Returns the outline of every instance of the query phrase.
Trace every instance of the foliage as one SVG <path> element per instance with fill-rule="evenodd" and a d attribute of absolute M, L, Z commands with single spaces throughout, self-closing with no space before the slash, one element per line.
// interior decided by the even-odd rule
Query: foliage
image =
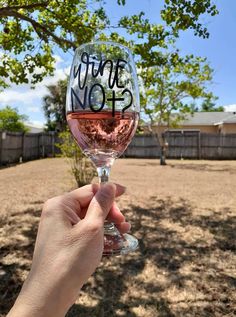
<path fill-rule="evenodd" d="M 48 85 L 47 88 L 49 92 L 49 94 L 43 97 L 43 108 L 45 116 L 47 120 L 46 129 L 48 131 L 64 131 L 67 125 L 66 120 L 65 110 L 66 98 L 67 83 L 67 79 L 65 80 L 59 80 L 56 84 L 52 85 Z"/>
<path fill-rule="evenodd" d="M 6 107 L 0 110 L 0 130 L 4 131 L 19 132 L 26 132 L 29 130 L 25 125 L 24 123 L 27 119 L 27 117 L 28 116 L 19 114 L 18 110 L 9 106 L 6 106 Z"/>
<path fill-rule="evenodd" d="M 161 24 L 153 24 L 145 17 L 143 11 L 140 14 L 129 17 L 125 17 L 121 18 L 119 25 L 127 29 L 130 35 L 132 35 L 132 40 L 127 40 L 114 31 L 109 37 L 101 34 L 100 39 L 104 40 L 111 39 L 126 45 L 130 47 L 134 53 L 140 81 L 142 87 L 140 91 L 141 95 L 141 104 L 144 115 L 144 119 L 148 117 L 151 123 L 158 123 L 165 122 L 170 125 L 177 123 L 178 119 L 182 118 L 184 114 L 191 111 L 191 103 L 197 99 L 201 99 L 211 101 L 214 97 L 212 93 L 207 90 L 207 86 L 212 82 L 213 71 L 208 64 L 206 58 L 199 57 L 192 55 L 181 56 L 181 53 L 175 46 L 177 34 Z M 174 112 L 180 114 L 174 116 L 174 121 L 170 122 L 171 118 L 170 114 Z M 186 1 L 177 1 L 165 1 L 169 5 L 175 2 L 185 3 Z M 210 10 L 216 9 L 212 6 Z M 200 36 L 202 34 L 195 33 Z"/>
<path fill-rule="evenodd" d="M 213 94 L 207 90 L 207 86 L 211 83 L 213 71 L 209 66 L 206 59 L 192 55 L 181 56 L 181 54 L 175 46 L 178 35 L 177 26 L 173 26 L 169 20 L 167 24 L 171 24 L 171 29 L 160 24 L 151 24 L 145 17 L 142 12 L 138 15 L 130 17 L 123 17 L 120 21 L 120 25 L 124 26 L 132 37 L 132 41 L 128 42 L 121 38 L 119 34 L 115 33 L 111 35 L 112 39 L 123 43 L 130 46 L 135 54 L 136 62 L 138 69 L 138 75 L 142 84 L 141 95 L 141 105 L 144 116 L 143 118 L 149 119 L 150 126 L 150 130 L 155 136 L 161 146 L 162 153 L 166 152 L 167 143 L 160 132 L 156 135 L 151 127 L 154 123 L 157 127 L 164 123 L 168 126 L 176 126 L 181 119 L 188 113 L 192 113 L 192 102 L 198 99 L 211 100 L 214 98 Z M 197 35 L 207 37 L 208 33 L 203 36 L 204 31 L 196 24 L 191 27 L 195 29 Z M 167 6 L 176 3 L 185 3 L 186 1 L 177 1 L 166 1 Z M 183 29 L 183 25 L 179 25 L 178 31 Z M 165 159 L 161 156 L 161 162 L 165 164 Z M 194 14 L 190 9 L 189 14 Z M 215 6 L 210 9 L 215 10 Z M 188 4 L 192 1 L 187 1 Z M 197 14 L 199 18 L 199 11 Z"/>
<path fill-rule="evenodd" d="M 141 102 L 145 113 L 149 118 L 151 125 L 155 123 L 159 125 L 165 123 L 170 126 L 176 125 L 183 117 L 186 113 L 190 113 L 192 109 L 190 105 L 191 101 L 199 98 L 203 98 L 210 101 L 213 97 L 212 93 L 207 91 L 206 84 L 212 80 L 212 70 L 203 58 L 191 56 L 180 57 L 179 55 L 170 54 L 166 55 L 166 64 L 159 67 L 155 66 L 148 68 L 143 68 L 140 73 L 145 87 L 145 92 L 141 94 Z"/>
<path fill-rule="evenodd" d="M 202 0 L 200 1 L 196 0 L 165 0 L 164 8 L 161 12 L 161 16 L 164 21 L 169 25 L 171 25 L 173 31 L 178 33 L 179 30 L 193 29 L 195 35 L 205 38 L 209 38 L 209 33 L 206 27 L 202 25 L 199 21 L 200 16 L 205 13 L 212 15 L 210 16 L 214 16 L 219 13 L 217 9 L 215 4 L 213 4 L 211 0 Z"/>
<path fill-rule="evenodd" d="M 196 35 L 204 37 L 208 37 L 209 35 L 206 28 L 199 22 L 202 15 L 207 14 L 216 15 L 218 12 L 211 0 L 165 0 L 164 8 L 161 13 L 161 17 L 165 21 L 166 25 L 156 24 L 150 24 L 148 20 L 143 17 L 143 13 L 129 17 L 122 17 L 117 26 L 112 26 L 104 8 L 104 0 L 51 0 L 47 1 L 25 0 L 16 1 L 8 0 L 0 0 L 0 52 L 1 56 L 0 67 L 0 87 L 6 88 L 9 83 L 30 83 L 32 86 L 41 81 L 45 76 L 53 73 L 55 65 L 54 55 L 55 49 L 59 48 L 66 52 L 71 49 L 73 50 L 81 44 L 100 36 L 106 30 L 118 27 L 126 29 L 128 34 L 133 34 L 139 32 L 138 38 L 141 39 L 147 38 L 149 43 L 143 46 L 136 45 L 134 52 L 145 58 L 145 52 L 149 52 L 150 48 L 155 46 L 164 47 L 168 41 L 168 37 L 174 38 L 178 36 L 180 30 L 193 29 Z M 153 52 L 154 59 L 153 63 L 157 61 L 159 53 Z M 119 40 L 119 36 L 111 33 L 110 38 Z M 117 0 L 118 4 L 125 5 L 125 0 Z"/>
<path fill-rule="evenodd" d="M 2 60 L 0 64 L 0 74 L 3 78 L 0 85 L 6 86 L 5 78 L 9 78 L 12 83 L 28 82 L 35 84 L 48 74 L 52 74 L 54 66 L 53 51 L 57 47 L 65 51 L 75 49 L 78 45 L 96 38 L 102 40 L 112 40 L 129 46 L 134 53 L 139 74 L 144 86 L 141 98 L 143 110 L 153 123 L 164 121 L 170 123 L 171 113 L 175 112 L 182 116 L 187 112 L 191 111 L 191 101 L 200 98 L 211 100 L 213 96 L 206 88 L 206 84 L 211 81 L 212 72 L 205 59 L 192 56 L 181 56 L 175 45 L 180 32 L 189 29 L 193 29 L 195 35 L 200 37 L 207 38 L 209 34 L 201 19 L 205 14 L 213 16 L 219 14 L 212 0 L 165 0 L 161 16 L 164 22 L 163 24 L 150 23 L 143 12 L 130 16 L 124 16 L 120 18 L 117 26 L 112 26 L 103 6 L 103 0 L 80 1 L 76 0 L 68 1 L 56 0 L 37 2 L 33 0 L 29 1 L 22 0 L 16 5 L 9 0 L 4 2 L 0 12 L 0 17 L 3 27 L 0 31 L 0 47 L 3 51 Z M 127 33 L 124 39 L 120 34 L 119 29 L 124 29 Z M 125 0 L 117 0 L 119 5 L 125 5 Z M 118 32 L 106 32 L 118 28 Z"/>
<path fill-rule="evenodd" d="M 101 6 L 95 4 L 103 1 L 91 1 L 97 9 L 91 10 L 91 2 L 84 0 L 52 0 L 48 1 L 22 0 L 18 1 L 6 0 L 0 2 L 0 20 L 2 27 L 0 30 L 0 48 L 3 52 L 1 57 L 0 70 L 1 84 L 5 87 L 7 78 L 13 83 L 29 83 L 33 85 L 42 80 L 44 76 L 53 74 L 55 60 L 53 56 L 54 48 L 58 47 L 65 51 L 69 49 L 74 49 L 79 45 L 92 39 L 98 31 L 104 29 L 107 19 L 104 11 Z"/>
<path fill-rule="evenodd" d="M 166 63 L 160 66 L 147 67 L 143 67 L 140 72 L 145 88 L 145 92 L 141 94 L 141 103 L 143 107 L 145 115 L 149 117 L 149 124 L 150 130 L 158 140 L 158 142 L 161 146 L 161 154 L 160 161 L 162 165 L 166 165 L 165 158 L 168 146 L 165 140 L 165 137 L 158 128 L 165 123 L 168 127 L 176 127 L 186 114 L 193 111 L 191 102 L 202 97 L 206 100 L 211 100 L 213 97 L 212 93 L 207 91 L 206 85 L 212 80 L 212 70 L 209 66 L 204 58 L 194 57 L 193 55 L 182 57 L 178 54 L 165 54 Z M 153 128 L 154 123 L 157 129 L 154 133 Z"/>
<path fill-rule="evenodd" d="M 215 103 L 215 99 L 216 101 L 217 99 L 216 97 L 214 100 L 208 99 L 204 100 L 204 101 L 201 105 L 201 110 L 199 111 L 210 112 L 224 112 L 224 108 L 223 106 L 219 106 L 217 107 Z"/>
<path fill-rule="evenodd" d="M 63 157 L 67 158 L 71 168 L 71 171 L 77 183 L 78 187 L 80 187 L 90 183 L 96 174 L 95 168 L 94 167 L 91 162 L 82 152 L 79 147 L 76 143 L 68 130 L 65 131 L 60 133 L 59 136 L 61 142 L 56 145 L 60 149 L 62 157 Z"/>

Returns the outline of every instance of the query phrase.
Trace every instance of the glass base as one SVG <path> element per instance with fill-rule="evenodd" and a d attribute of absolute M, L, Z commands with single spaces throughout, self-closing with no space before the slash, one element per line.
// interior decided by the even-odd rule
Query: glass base
<path fill-rule="evenodd" d="M 107 256 L 116 255 L 126 254 L 135 250 L 138 248 L 138 240 L 133 236 L 129 234 L 121 234 L 113 224 L 109 223 L 105 223 L 104 228 L 104 245 L 103 256 Z"/>

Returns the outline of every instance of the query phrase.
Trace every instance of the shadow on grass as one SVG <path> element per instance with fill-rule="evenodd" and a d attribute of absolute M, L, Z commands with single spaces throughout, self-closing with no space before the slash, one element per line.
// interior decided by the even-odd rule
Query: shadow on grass
<path fill-rule="evenodd" d="M 34 246 L 34 242 L 36 237 L 39 217 L 41 212 L 40 210 L 28 209 L 25 212 L 12 214 L 12 215 L 8 217 L 0 218 L 0 227 L 2 228 L 0 232 L 1 243 L 0 250 L 0 316 L 5 316 L 13 304 L 21 288 L 24 279 L 30 267 Z"/>
<path fill-rule="evenodd" d="M 192 170 L 200 172 L 228 172 L 235 175 L 236 171 L 235 167 L 228 165 L 227 164 L 219 166 L 218 168 L 214 165 L 204 163 L 202 164 L 191 163 L 177 164 L 173 164 L 170 159 L 170 161 L 169 166 L 176 169 L 188 170 Z"/>
<path fill-rule="evenodd" d="M 127 210 L 124 211 L 128 219 L 132 219 L 132 233 L 138 237 L 140 242 L 139 250 L 129 255 L 102 259 L 101 265 L 93 276 L 83 288 L 79 302 L 72 306 L 66 317 L 107 317 L 141 317 L 176 317 L 187 316 L 216 317 L 234 314 L 236 279 L 231 272 L 235 271 L 233 259 L 235 248 L 236 219 L 229 210 L 210 216 L 199 213 L 197 216 L 192 213 L 191 204 L 183 199 L 175 202 L 170 198 L 160 199 L 151 196 L 146 206 L 141 208 L 138 204 L 127 206 Z M 1 246 L 0 267 L 1 280 L 0 285 L 0 316 L 5 316 L 14 302 L 24 279 L 21 275 L 29 270 L 36 236 L 40 210 L 31 209 L 19 214 L 15 214 L 1 224 L 5 235 L 15 231 L 25 239 L 19 240 L 12 239 Z M 209 242 L 203 234 L 194 238 L 194 230 L 210 233 L 212 238 Z M 229 269 L 224 269 L 226 261 Z"/>

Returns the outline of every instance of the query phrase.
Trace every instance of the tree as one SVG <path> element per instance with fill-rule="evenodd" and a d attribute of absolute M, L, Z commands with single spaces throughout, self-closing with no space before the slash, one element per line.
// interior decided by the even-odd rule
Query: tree
<path fill-rule="evenodd" d="M 205 99 L 201 105 L 200 111 L 205 112 L 224 112 L 224 107 L 222 106 L 218 106 L 217 108 L 215 101 L 219 98 L 214 98 L 213 100 L 208 98 L 206 99 Z"/>
<path fill-rule="evenodd" d="M 125 28 L 128 33 L 132 33 L 134 28 L 140 25 L 139 14 L 129 18 L 125 17 L 121 18 L 117 26 L 112 26 L 103 6 L 104 0 L 51 0 L 47 1 L 25 0 L 16 1 L 6 0 L 0 0 L 0 21 L 2 26 L 0 29 L 0 48 L 1 52 L 0 71 L 0 87 L 5 88 L 11 83 L 29 83 L 33 85 L 42 80 L 45 76 L 53 73 L 55 62 L 53 55 L 54 49 L 59 48 L 64 51 L 73 50 L 79 45 L 89 41 L 100 35 L 106 30 L 114 28 Z M 146 29 L 148 35 L 153 41 L 157 41 L 161 48 L 169 34 L 177 37 L 180 30 L 193 29 L 196 35 L 204 37 L 208 37 L 209 35 L 206 28 L 199 22 L 202 15 L 207 14 L 214 15 L 218 13 L 217 9 L 211 0 L 165 0 L 164 8 L 161 13 L 162 18 L 168 26 L 158 25 L 154 25 L 149 29 L 150 25 L 146 19 L 143 19 L 141 27 Z M 125 5 L 125 0 L 116 0 L 121 5 Z M 131 20 L 133 24 L 129 24 Z"/>
<path fill-rule="evenodd" d="M 211 92 L 208 92 L 206 87 L 208 82 L 212 80 L 212 70 L 203 58 L 191 56 L 186 56 L 182 58 L 178 55 L 170 54 L 166 56 L 166 61 L 165 65 L 159 66 L 154 66 L 150 68 L 143 68 L 140 73 L 146 89 L 145 92 L 141 96 L 141 103 L 143 107 L 145 115 L 149 118 L 149 124 L 151 132 L 157 137 L 161 147 L 161 154 L 160 161 L 162 165 L 166 165 L 165 156 L 167 144 L 164 135 L 160 129 L 163 124 L 166 124 L 168 128 L 175 126 L 184 118 L 186 114 L 192 112 L 192 101 L 198 99 L 203 99 L 210 100 L 213 96 Z M 153 128 L 154 124 L 157 130 L 157 136 Z"/>
<path fill-rule="evenodd" d="M 6 107 L 0 110 L 0 130 L 4 131 L 19 132 L 27 132 L 28 130 L 24 123 L 27 119 L 27 116 L 19 114 L 18 110 L 9 106 L 6 106 Z"/>
<path fill-rule="evenodd" d="M 99 1 L 92 1 L 94 5 L 98 9 L 90 10 L 91 1 L 71 0 L 53 0 L 47 1 L 43 0 L 39 1 L 31 0 L 29 1 L 23 0 L 15 2 L 9 0 L 0 1 L 0 20 L 2 27 L 0 33 L 0 48 L 2 52 L 0 67 L 1 82 L 0 83 L 3 87 L 7 87 L 6 78 L 9 78 L 12 83 L 30 83 L 33 85 L 42 80 L 44 76 L 53 74 L 55 60 L 53 56 L 54 48 L 58 47 L 64 51 L 71 49 L 75 49 L 78 45 L 91 40 L 99 30 L 103 30 L 107 22 L 105 12 L 101 6 L 96 5 Z"/>
<path fill-rule="evenodd" d="M 168 127 L 176 126 L 181 119 L 188 113 L 192 113 L 193 107 L 192 102 L 198 99 L 211 100 L 215 97 L 207 89 L 207 85 L 211 82 L 213 71 L 209 66 L 205 58 L 197 57 L 192 55 L 182 56 L 179 51 L 175 46 L 177 35 L 176 27 L 174 27 L 174 32 L 162 25 L 151 24 L 148 20 L 144 18 L 144 13 L 129 18 L 125 17 L 120 20 L 120 24 L 127 28 L 132 37 L 137 36 L 134 40 L 127 42 L 116 33 L 111 34 L 112 39 L 123 43 L 130 46 L 135 54 L 136 62 L 138 69 L 138 74 L 143 87 L 141 91 L 141 106 L 144 114 L 144 118 L 149 119 L 149 126 L 151 131 L 161 146 L 161 164 L 165 165 L 166 142 L 158 128 L 161 124 L 166 123 Z M 157 134 L 152 130 L 153 124 L 157 124 Z M 209 36 L 199 29 L 200 36 Z M 178 1 L 183 3 L 185 1 Z"/>
<path fill-rule="evenodd" d="M 206 97 L 211 99 L 210 93 L 208 96 L 204 85 L 211 77 L 205 60 L 191 56 L 181 57 L 174 44 L 180 32 L 189 29 L 193 29 L 195 35 L 205 38 L 209 36 L 207 29 L 201 22 L 201 18 L 205 13 L 214 17 L 218 12 L 212 0 L 165 0 L 161 16 L 164 22 L 163 24 L 150 23 L 143 12 L 130 17 L 126 16 L 122 17 L 116 26 L 112 26 L 103 6 L 103 0 L 92 0 L 95 9 L 91 9 L 91 3 L 85 0 L 81 1 L 77 0 L 67 1 L 59 0 L 36 2 L 32 0 L 27 2 L 22 0 L 19 5 L 13 5 L 10 1 L 4 2 L 4 6 L 0 11 L 0 20 L 4 26 L 0 34 L 0 46 L 4 51 L 0 68 L 0 73 L 3 77 L 1 84 L 7 86 L 3 79 L 9 77 L 11 82 L 28 82 L 34 84 L 41 80 L 45 75 L 53 72 L 53 48 L 58 47 L 65 51 L 73 48 L 96 37 L 101 40 L 107 39 L 122 43 L 132 48 L 135 55 L 137 65 L 149 99 L 154 101 L 152 110 L 145 105 L 145 95 L 142 96 L 142 105 L 144 110 L 149 117 L 153 114 L 154 118 L 161 117 L 166 120 L 166 115 L 174 111 L 183 114 L 189 110 L 188 103 L 183 101 L 183 92 L 192 98 Z M 176 103 L 163 104 L 161 112 L 154 104 L 155 88 L 159 88 L 155 72 L 160 75 L 167 73 L 167 85 Z M 105 33 L 106 29 L 113 30 L 120 28 L 127 30 L 127 37 L 123 39 L 118 32 Z M 199 82 L 191 82 L 190 76 L 191 72 L 195 74 Z M 179 82 L 173 82 L 172 71 L 179 77 Z M 116 0 L 120 5 L 124 5 L 126 0 Z M 176 88 L 180 89 L 181 93 L 174 94 Z M 182 76 L 187 76 L 187 80 L 180 80 Z M 150 78 L 144 73 L 147 69 L 149 74 Z M 189 68 L 183 66 L 185 60 Z M 191 65 L 191 60 L 194 64 L 195 70 Z M 174 87 L 172 92 L 171 83 Z M 163 110 L 166 105 L 167 111 Z M 158 98 L 163 99 L 159 94 Z M 8 53 L 12 51 L 14 55 Z M 205 79 L 208 75 L 209 79 Z"/>
<path fill-rule="evenodd" d="M 65 80 L 59 80 L 56 84 L 52 85 L 48 85 L 47 88 L 49 92 L 49 94 L 43 97 L 43 107 L 44 113 L 47 119 L 46 130 L 51 131 L 64 131 L 67 125 L 66 118 L 65 109 L 66 101 L 67 79 Z"/>

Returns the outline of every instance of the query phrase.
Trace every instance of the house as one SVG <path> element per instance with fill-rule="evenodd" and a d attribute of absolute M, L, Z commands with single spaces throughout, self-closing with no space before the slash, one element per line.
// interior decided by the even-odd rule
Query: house
<path fill-rule="evenodd" d="M 44 131 L 44 127 L 42 125 L 30 124 L 32 123 L 28 123 L 24 125 L 30 130 L 27 132 L 32 133 L 40 133 Z"/>
<path fill-rule="evenodd" d="M 236 112 L 194 112 L 196 113 L 186 115 L 185 119 L 179 123 L 177 128 L 169 127 L 172 131 L 176 130 L 193 131 L 200 131 L 201 133 L 222 134 L 236 134 Z M 159 127 L 159 132 L 163 132 L 167 130 L 167 126 L 168 125 L 164 124 Z M 148 133 L 148 128 L 144 126 L 143 131 Z M 157 131 L 157 126 L 154 125 L 152 129 Z"/>

